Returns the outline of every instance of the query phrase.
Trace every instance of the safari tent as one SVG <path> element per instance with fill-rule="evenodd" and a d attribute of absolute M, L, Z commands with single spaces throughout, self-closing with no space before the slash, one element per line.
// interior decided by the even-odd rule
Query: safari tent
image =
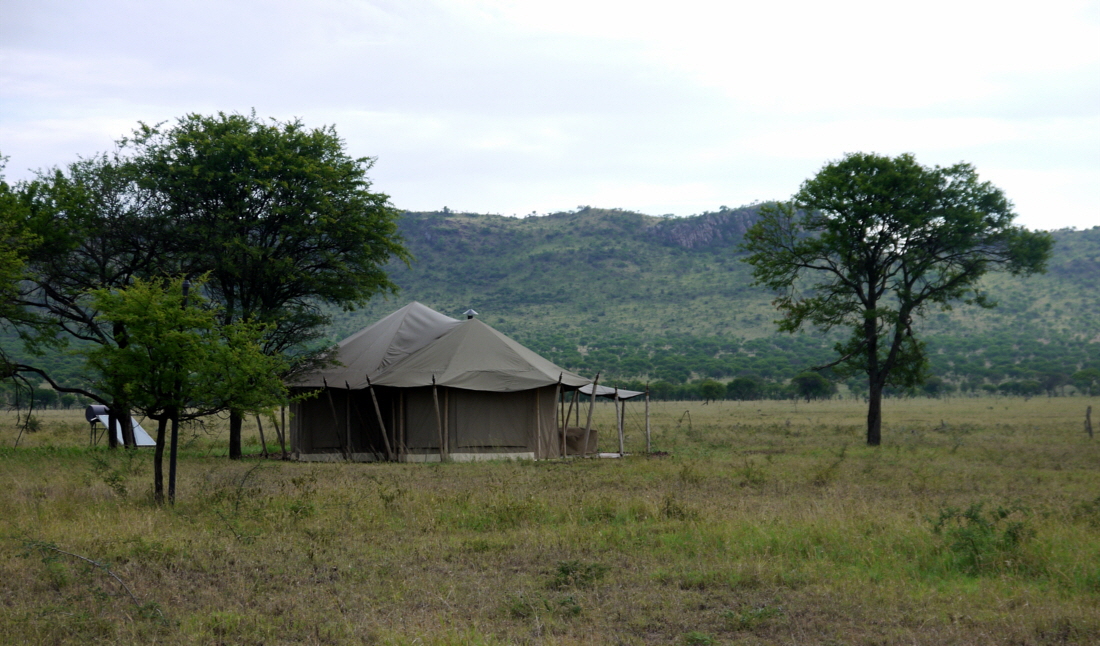
<path fill-rule="evenodd" d="M 562 456 L 559 407 L 563 392 L 591 384 L 590 380 L 560 368 L 474 317 L 459 322 L 415 301 L 337 344 L 334 365 L 299 377 L 291 386 L 296 392 L 312 392 L 316 395 L 292 405 L 290 431 L 293 454 L 300 460 L 399 460 L 403 461 L 470 460 L 500 458 L 542 459 Z"/>

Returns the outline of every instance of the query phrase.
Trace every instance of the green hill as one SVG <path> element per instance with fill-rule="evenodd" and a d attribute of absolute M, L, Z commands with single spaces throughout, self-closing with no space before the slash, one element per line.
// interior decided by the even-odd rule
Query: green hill
<path fill-rule="evenodd" d="M 738 248 L 745 230 L 756 221 L 758 205 L 680 218 L 651 216 L 618 210 L 583 209 L 537 217 L 520 218 L 454 212 L 404 213 L 399 226 L 415 260 L 410 267 L 397 263 L 388 268 L 402 293 L 387 300 L 379 298 L 355 312 L 334 311 L 328 339 L 335 342 L 414 299 L 456 318 L 471 306 L 487 322 L 566 368 L 623 384 L 631 380 L 682 383 L 704 378 L 727 380 L 740 375 L 778 384 L 809 367 L 830 361 L 834 340 L 813 331 L 792 335 L 776 333 L 770 293 L 753 285 L 750 270 Z M 985 282 L 1000 306 L 990 311 L 962 305 L 950 312 L 935 312 L 914 326 L 931 350 L 932 372 L 946 383 L 970 388 L 1005 383 L 1055 391 L 1080 369 L 1100 367 L 1100 226 L 1086 231 L 1055 231 L 1056 246 L 1047 274 L 1023 279 L 994 273 Z M 75 376 L 80 368 L 71 357 L 60 355 L 35 360 L 62 375 Z M 11 335 L 2 341 L 8 349 L 18 345 Z"/>
<path fill-rule="evenodd" d="M 360 311 L 336 314 L 330 337 L 335 341 L 414 299 L 455 317 L 472 306 L 482 319 L 569 368 L 625 379 L 664 379 L 678 382 L 701 377 L 728 378 L 742 373 L 779 380 L 829 358 L 833 341 L 813 332 L 794 335 L 776 334 L 770 293 L 755 286 L 738 248 L 744 232 L 756 220 L 757 205 L 681 218 L 657 217 L 618 210 L 585 209 L 536 217 L 519 218 L 454 212 L 405 213 L 400 228 L 416 260 L 411 267 L 392 265 L 391 274 L 402 290 L 398 298 L 376 301 Z M 1067 375 L 1098 362 L 1100 351 L 1100 226 L 1087 231 L 1055 231 L 1056 250 L 1047 274 L 1026 279 L 997 274 L 987 277 L 987 289 L 1001 305 L 993 311 L 961 306 L 950 312 L 935 312 L 917 325 L 933 352 L 933 372 L 951 381 L 998 382 L 1007 379 L 1037 379 L 1052 373 Z"/>

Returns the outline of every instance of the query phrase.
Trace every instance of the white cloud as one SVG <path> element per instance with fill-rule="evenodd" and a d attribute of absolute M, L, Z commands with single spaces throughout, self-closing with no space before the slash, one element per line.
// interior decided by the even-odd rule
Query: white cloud
<path fill-rule="evenodd" d="M 962 0 L 903 4 L 859 1 L 758 3 L 487 0 L 364 0 L 185 2 L 7 0 L 0 35 L 0 150 L 11 157 L 8 177 L 107 149 L 141 120 L 155 122 L 192 112 L 237 111 L 281 118 L 301 117 L 308 125 L 335 124 L 355 156 L 378 156 L 375 185 L 407 208 L 460 208 L 507 213 L 541 212 L 587 204 L 686 214 L 728 204 L 787 197 L 825 162 L 849 151 L 914 152 L 923 164 L 971 162 L 1029 212 L 1058 203 L 1046 226 L 1092 225 L 1100 199 L 1100 2 L 1054 1 L 1032 6 Z"/>

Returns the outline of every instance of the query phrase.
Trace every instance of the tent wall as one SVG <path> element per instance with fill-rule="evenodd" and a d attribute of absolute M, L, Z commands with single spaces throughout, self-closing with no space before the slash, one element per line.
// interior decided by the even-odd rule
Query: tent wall
<path fill-rule="evenodd" d="M 560 439 L 557 428 L 556 386 L 506 393 L 437 388 L 440 416 L 446 434 L 448 454 L 456 461 L 501 457 L 541 459 L 560 457 Z M 350 458 L 356 460 L 385 459 L 385 447 L 370 391 L 332 388 L 321 391 L 320 395 L 292 405 L 291 435 L 293 451 L 302 459 L 342 459 L 347 457 L 350 427 Z M 439 430 L 433 393 L 430 387 L 400 389 L 375 387 L 375 391 L 391 445 L 401 458 L 413 461 L 437 460 L 439 456 Z"/>
<path fill-rule="evenodd" d="M 332 454 L 336 457 L 345 457 L 348 452 L 355 454 L 371 454 L 371 458 L 363 455 L 363 459 L 380 459 L 385 457 L 385 445 L 370 391 L 329 388 L 321 391 L 317 396 L 292 404 L 290 425 L 292 452 L 305 455 L 320 454 Z M 378 389 L 379 408 L 385 425 L 392 441 L 397 393 L 384 389 Z"/>

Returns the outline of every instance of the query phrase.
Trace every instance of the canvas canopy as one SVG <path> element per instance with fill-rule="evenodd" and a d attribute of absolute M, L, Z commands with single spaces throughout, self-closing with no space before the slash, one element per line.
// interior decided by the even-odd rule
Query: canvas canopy
<path fill-rule="evenodd" d="M 596 386 L 596 396 L 610 398 L 629 399 L 646 394 L 642 391 L 635 391 L 603 386 Z M 593 388 L 591 384 L 587 384 L 579 389 L 582 394 L 591 396 Z"/>
<path fill-rule="evenodd" d="M 376 323 L 348 337 L 340 342 L 333 357 L 337 365 L 301 376 L 291 386 L 296 387 L 320 388 L 329 385 L 335 387 L 345 387 L 345 382 L 353 389 L 365 388 L 367 378 L 373 380 L 380 374 L 404 358 L 434 341 L 461 323 L 454 319 L 414 301 L 382 319 Z"/>
<path fill-rule="evenodd" d="M 590 380 L 558 367 L 552 363 L 477 319 L 469 319 L 460 323 L 441 337 L 394 365 L 371 381 L 377 385 L 409 388 L 434 385 L 479 391 L 512 392 L 556 385 L 560 379 L 563 386 L 575 388 L 589 384 Z"/>
<path fill-rule="evenodd" d="M 304 375 L 289 385 L 298 391 L 316 390 L 316 396 L 293 403 L 290 430 L 293 450 L 298 459 L 405 460 L 516 458 L 539 459 L 561 456 L 564 446 L 558 407 L 563 392 L 589 384 L 590 380 L 561 368 L 475 318 L 458 322 L 418 303 L 413 303 L 346 339 L 337 346 L 335 358 L 340 364 Z"/>

